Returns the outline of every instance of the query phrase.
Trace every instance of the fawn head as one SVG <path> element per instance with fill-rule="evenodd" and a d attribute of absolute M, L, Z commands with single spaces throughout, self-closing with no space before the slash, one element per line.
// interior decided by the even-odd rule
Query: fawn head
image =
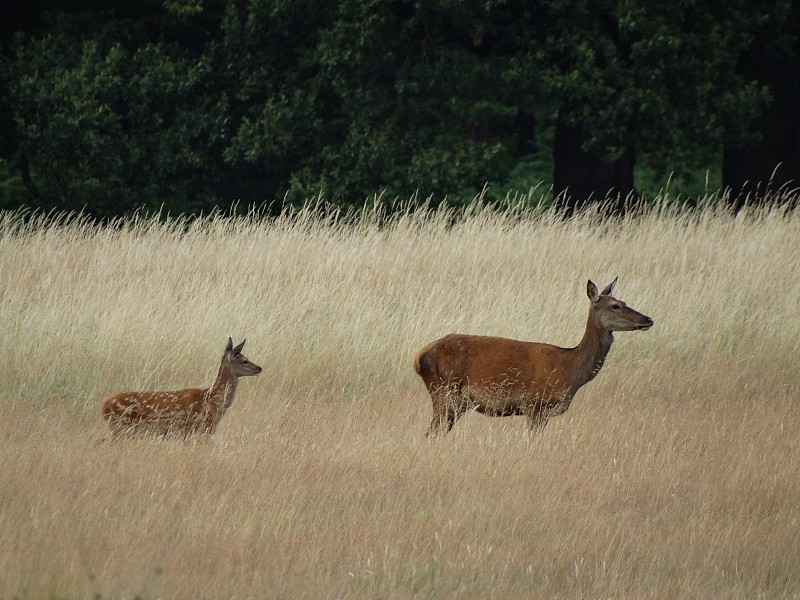
<path fill-rule="evenodd" d="M 253 376 L 258 374 L 262 371 L 261 367 L 249 361 L 241 352 L 246 340 L 234 347 L 231 337 L 229 338 L 223 359 L 227 364 L 231 374 L 237 377 L 248 376 Z"/>
<path fill-rule="evenodd" d="M 589 279 L 587 286 L 587 294 L 592 304 L 592 308 L 603 327 L 609 331 L 648 330 L 653 324 L 653 319 L 629 307 L 623 302 L 612 296 L 613 289 L 617 281 L 616 277 L 602 292 L 598 292 L 596 285 Z"/>

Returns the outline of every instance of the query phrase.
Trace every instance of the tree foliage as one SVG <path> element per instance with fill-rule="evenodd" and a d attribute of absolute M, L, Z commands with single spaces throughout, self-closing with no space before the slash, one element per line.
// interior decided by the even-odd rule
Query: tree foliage
<path fill-rule="evenodd" d="M 688 165 L 708 165 L 728 139 L 743 135 L 767 96 L 757 82 L 743 78 L 736 68 L 738 56 L 749 44 L 754 26 L 765 17 L 762 9 L 745 0 L 726 2 L 683 2 L 667 4 L 643 0 L 633 1 L 569 2 L 550 0 L 544 2 L 542 20 L 556 26 L 546 33 L 538 55 L 547 87 L 558 99 L 560 130 L 568 140 L 556 140 L 556 149 L 567 147 L 560 157 L 561 167 L 570 183 L 590 172 L 587 193 L 593 190 L 599 198 L 612 186 L 625 195 L 633 186 L 633 168 L 637 161 L 668 175 L 673 170 Z M 556 192 L 563 187 L 556 176 Z"/>
<path fill-rule="evenodd" d="M 39 0 L 40 20 L 21 19 L 0 73 L 5 88 L 2 157 L 26 184 L 26 203 L 45 208 L 80 209 L 107 216 L 144 206 L 178 212 L 280 201 L 298 203 L 321 192 L 342 203 L 360 203 L 371 194 L 406 197 L 413 192 L 452 200 L 469 199 L 489 181 L 501 197 L 509 184 L 535 183 L 550 174 L 519 175 L 532 165 L 545 165 L 556 116 L 569 126 L 571 142 L 597 163 L 612 163 L 627 153 L 656 165 L 704 162 L 726 142 L 743 139 L 767 96 L 763 85 L 737 72 L 737 61 L 770 8 L 758 9 L 751 1 L 687 0 L 669 6 L 650 0 L 547 0 L 534 4 L 512 0 L 487 0 L 466 3 L 449 0 L 388 1 L 180 0 L 104 3 L 94 0 L 58 3 Z"/>

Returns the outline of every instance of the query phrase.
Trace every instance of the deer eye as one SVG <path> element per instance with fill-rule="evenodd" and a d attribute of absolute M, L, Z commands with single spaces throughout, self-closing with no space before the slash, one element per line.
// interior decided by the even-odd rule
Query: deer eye
<path fill-rule="evenodd" d="M 614 304 L 610 307 L 614 310 L 619 310 L 621 308 L 619 304 Z"/>

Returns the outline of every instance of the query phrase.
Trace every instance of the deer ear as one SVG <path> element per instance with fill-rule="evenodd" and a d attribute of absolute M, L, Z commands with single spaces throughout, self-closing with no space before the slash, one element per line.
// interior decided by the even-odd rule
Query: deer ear
<path fill-rule="evenodd" d="M 593 303 L 597 302 L 599 298 L 599 294 L 596 285 L 590 280 L 588 280 L 587 287 L 587 295 Z"/>
<path fill-rule="evenodd" d="M 232 339 L 229 337 L 225 350 L 227 352 L 228 352 L 232 351 L 233 347 Z"/>
<path fill-rule="evenodd" d="M 614 277 L 616 278 L 601 292 L 601 295 L 611 295 L 616 284 L 618 277 Z"/>
<path fill-rule="evenodd" d="M 233 348 L 233 352 L 235 356 L 241 353 L 242 349 L 245 344 L 246 340 L 244 340 L 239 344 Z"/>

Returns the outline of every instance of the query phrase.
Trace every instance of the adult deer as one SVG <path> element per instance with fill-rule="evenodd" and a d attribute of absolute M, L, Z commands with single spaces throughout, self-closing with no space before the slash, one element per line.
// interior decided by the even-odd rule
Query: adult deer
<path fill-rule="evenodd" d="M 601 293 L 590 279 L 587 284 L 590 307 L 585 333 L 580 343 L 575 348 L 563 348 L 548 344 L 474 335 L 451 334 L 422 348 L 414 358 L 414 368 L 423 380 L 432 398 L 433 415 L 428 434 L 436 437 L 443 426 L 449 431 L 460 416 L 470 409 L 489 416 L 526 415 L 531 430 L 542 431 L 549 417 L 564 414 L 578 389 L 596 376 L 603 364 L 612 344 L 614 331 L 647 330 L 653 325 L 653 320 L 631 308 L 611 295 L 617 281 L 616 277 Z"/>
<path fill-rule="evenodd" d="M 192 388 L 166 392 L 128 392 L 108 396 L 101 401 L 101 415 L 107 421 L 113 437 L 128 433 L 148 432 L 157 435 L 177 435 L 185 437 L 195 434 L 213 435 L 221 419 L 233 402 L 239 377 L 256 375 L 263 371 L 261 367 L 251 362 L 241 353 L 245 340 L 235 347 L 229 337 L 216 378 L 209 389 Z"/>

